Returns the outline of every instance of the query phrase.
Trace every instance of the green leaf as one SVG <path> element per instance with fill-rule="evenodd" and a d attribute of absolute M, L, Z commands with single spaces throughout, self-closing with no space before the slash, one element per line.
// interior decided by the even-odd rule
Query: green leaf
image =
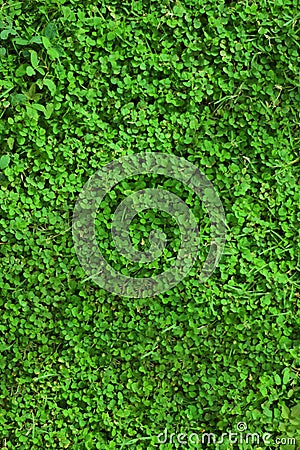
<path fill-rule="evenodd" d="M 35 96 L 36 92 L 36 85 L 37 84 L 33 83 L 32 84 L 30 87 L 30 88 L 26 94 L 27 98 L 30 98 L 28 99 L 33 100 Z"/>
<path fill-rule="evenodd" d="M 51 22 L 47 24 L 44 30 L 44 36 L 50 40 L 50 41 L 56 37 L 57 33 L 57 27 L 55 23 L 53 22 Z"/>
<path fill-rule="evenodd" d="M 13 105 L 16 105 L 21 104 L 27 101 L 27 97 L 23 94 L 14 94 L 10 96 L 11 100 L 11 104 Z"/>
<path fill-rule="evenodd" d="M 35 37 L 31 38 L 30 43 L 42 44 L 42 36 L 33 36 Z"/>
<path fill-rule="evenodd" d="M 26 72 L 26 66 L 27 68 L 26 64 L 23 64 L 21 65 L 16 69 L 15 74 L 16 77 L 22 77 Z"/>
<path fill-rule="evenodd" d="M 41 37 L 42 41 L 42 42 L 44 46 L 47 50 L 51 48 L 52 46 L 51 42 L 50 41 L 47 37 L 43 36 Z"/>
<path fill-rule="evenodd" d="M 29 43 L 29 41 L 25 39 L 21 38 L 15 38 L 14 41 L 15 44 L 20 45 L 28 45 Z"/>
<path fill-rule="evenodd" d="M 200 20 L 196 19 L 195 18 L 193 24 L 195 28 L 196 29 L 202 28 L 201 27 L 202 25 Z"/>
<path fill-rule="evenodd" d="M 107 33 L 107 40 L 109 41 L 114 40 L 116 35 L 115 34 L 115 33 L 111 31 Z"/>
<path fill-rule="evenodd" d="M 285 368 L 283 376 L 283 384 L 285 384 L 285 385 L 289 382 L 290 378 L 290 372 L 289 368 Z"/>
<path fill-rule="evenodd" d="M 0 169 L 2 169 L 2 170 L 6 168 L 7 167 L 8 167 L 10 160 L 10 156 L 8 155 L 4 155 L 0 157 Z"/>
<path fill-rule="evenodd" d="M 300 418 L 300 403 L 299 403 L 292 408 L 291 409 L 291 417 L 294 418 Z"/>
<path fill-rule="evenodd" d="M 47 51 L 48 55 L 55 59 L 59 58 L 60 56 L 59 52 L 53 47 L 49 48 L 47 48 Z"/>
<path fill-rule="evenodd" d="M 49 119 L 51 116 L 53 112 L 54 108 L 54 107 L 53 103 L 50 103 L 46 105 L 45 116 L 46 119 Z"/>
<path fill-rule="evenodd" d="M 179 17 L 183 17 L 183 16 L 185 12 L 185 8 L 180 4 L 176 4 L 173 9 L 174 14 Z"/>
<path fill-rule="evenodd" d="M 50 89 L 51 95 L 53 95 L 54 96 L 56 92 L 56 87 L 55 83 L 51 80 L 47 78 L 43 80 L 43 84 L 48 87 L 49 91 Z"/>
<path fill-rule="evenodd" d="M 35 75 L 36 72 L 35 71 L 31 66 L 27 66 L 26 69 L 26 73 L 28 76 L 32 76 Z"/>
<path fill-rule="evenodd" d="M 11 32 L 12 34 L 12 30 L 10 29 L 4 29 L 0 34 L 0 39 L 6 40 L 8 37 Z"/>
<path fill-rule="evenodd" d="M 283 444 L 281 445 L 280 446 L 280 450 L 295 450 L 299 447 L 297 447 L 293 444 Z"/>
<path fill-rule="evenodd" d="M 281 409 L 282 407 L 282 410 L 281 415 L 283 419 L 288 419 L 290 415 L 290 411 L 288 407 L 286 405 L 282 405 Z"/>
<path fill-rule="evenodd" d="M 37 110 L 30 105 L 26 105 L 26 110 L 27 114 L 30 119 L 38 120 L 38 114 Z"/>
<path fill-rule="evenodd" d="M 46 111 L 45 107 L 42 105 L 38 103 L 34 103 L 30 106 L 33 106 L 31 107 L 37 110 L 45 113 Z"/>
<path fill-rule="evenodd" d="M 275 374 L 274 377 L 275 382 L 277 385 L 281 385 L 281 377 L 277 374 Z"/>
<path fill-rule="evenodd" d="M 35 68 L 38 66 L 38 56 L 36 52 L 37 51 L 31 50 L 30 51 L 30 55 L 31 65 L 32 65 L 34 69 Z"/>
<path fill-rule="evenodd" d="M 13 137 L 9 137 L 7 140 L 7 143 L 10 150 L 13 150 L 15 139 Z"/>

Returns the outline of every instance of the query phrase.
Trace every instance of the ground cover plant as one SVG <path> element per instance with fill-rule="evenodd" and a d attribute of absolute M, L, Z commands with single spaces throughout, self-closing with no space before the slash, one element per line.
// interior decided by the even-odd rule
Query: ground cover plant
<path fill-rule="evenodd" d="M 25 1 L 8 0 L 0 5 L 0 144 L 0 318 L 0 443 L 2 449 L 38 449 L 257 448 L 300 448 L 299 227 L 300 70 L 300 13 L 298 0 L 196 0 L 168 1 L 115 0 L 98 2 L 71 0 Z M 152 298 L 122 298 L 105 291 L 89 280 L 78 262 L 72 239 L 72 214 L 77 197 L 87 180 L 101 167 L 122 156 L 145 151 L 178 155 L 198 166 L 215 186 L 227 215 L 227 244 L 217 271 L 202 285 L 198 280 L 210 237 L 210 227 L 206 212 L 193 193 L 167 177 L 144 175 L 125 180 L 105 197 L 96 224 L 100 248 L 116 269 L 137 276 L 150 276 L 171 266 L 181 241 L 173 218 L 155 209 L 142 212 L 129 227 L 133 243 L 140 250 L 148 246 L 149 233 L 158 228 L 166 233 L 169 247 L 159 261 L 141 266 L 127 265 L 126 260 L 115 251 L 109 232 L 114 209 L 129 192 L 158 185 L 179 195 L 200 219 L 202 248 L 197 263 L 188 276 L 173 289 Z M 251 433 L 271 433 L 271 444 L 256 443 L 195 443 L 174 437 L 173 442 L 158 443 L 159 433 L 213 433 L 244 431 L 240 423 Z"/>

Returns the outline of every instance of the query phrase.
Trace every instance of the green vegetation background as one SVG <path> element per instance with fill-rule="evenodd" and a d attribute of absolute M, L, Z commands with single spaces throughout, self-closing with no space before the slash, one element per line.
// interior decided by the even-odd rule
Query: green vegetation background
<path fill-rule="evenodd" d="M 296 438 L 300 432 L 299 237 L 300 57 L 300 8 L 297 0 L 226 1 L 196 0 L 170 1 L 165 0 L 82 2 L 76 0 L 18 1 L 7 0 L 0 5 L 0 118 L 0 282 L 1 329 L 0 353 L 0 444 L 3 449 L 108 449 L 185 448 L 178 443 L 158 445 L 156 436 L 166 428 L 170 432 L 219 433 L 236 430 L 236 423 L 244 421 L 249 431 Z M 223 203 L 228 223 L 226 251 L 217 270 L 204 286 L 197 281 L 203 255 L 189 276 L 171 291 L 151 299 L 120 299 L 87 281 L 74 252 L 71 230 L 72 211 L 77 197 L 85 182 L 98 168 L 121 156 L 142 151 L 158 151 L 182 156 L 197 165 L 213 183 Z M 109 226 L 114 207 L 126 192 L 159 183 L 182 195 L 203 221 L 203 243 L 209 242 L 209 222 L 192 194 L 173 182 L 145 176 L 125 181 L 107 197 L 97 224 L 103 253 L 124 273 L 133 273 L 123 260 L 116 257 L 109 238 Z M 155 211 L 145 212 L 130 229 L 135 245 L 144 246 L 151 228 L 162 227 L 171 240 L 163 260 L 149 268 L 135 269 L 139 276 L 166 268 L 175 257 L 179 237 L 170 218 Z M 229 443 L 214 448 L 234 448 Z"/>

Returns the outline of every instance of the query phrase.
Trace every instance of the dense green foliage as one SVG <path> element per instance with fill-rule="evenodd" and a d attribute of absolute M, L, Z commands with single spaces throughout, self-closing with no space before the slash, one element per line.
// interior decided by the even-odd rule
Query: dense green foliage
<path fill-rule="evenodd" d="M 299 257 L 300 38 L 299 5 L 298 0 L 213 0 L 123 0 L 96 2 L 72 0 L 6 1 L 0 7 L 0 81 L 1 91 L 0 134 L 0 190 L 1 318 L 0 443 L 3 449 L 97 449 L 196 448 L 191 444 L 157 444 L 157 435 L 167 428 L 169 433 L 236 431 L 237 422 L 246 422 L 249 432 L 270 433 L 275 437 L 300 437 L 300 410 Z M 113 210 L 126 193 L 158 184 L 181 196 L 201 218 L 203 254 L 189 276 L 174 289 L 152 299 L 117 298 L 88 280 L 76 257 L 71 232 L 73 208 L 80 190 L 95 171 L 118 157 L 142 151 L 158 151 L 182 156 L 200 168 L 213 183 L 225 208 L 228 228 L 226 249 L 218 268 L 204 285 L 197 280 L 209 239 L 209 220 L 192 193 L 167 178 L 143 176 L 125 181 L 107 195 L 98 217 L 99 246 L 119 271 L 136 274 L 115 252 L 108 232 Z M 145 267 L 135 276 L 150 276 L 170 265 L 181 242 L 172 219 L 162 212 L 148 210 L 133 222 L 131 229 L 133 243 L 143 248 L 152 229 L 163 228 L 170 242 L 164 260 Z M 229 442 L 214 448 L 234 448 Z"/>

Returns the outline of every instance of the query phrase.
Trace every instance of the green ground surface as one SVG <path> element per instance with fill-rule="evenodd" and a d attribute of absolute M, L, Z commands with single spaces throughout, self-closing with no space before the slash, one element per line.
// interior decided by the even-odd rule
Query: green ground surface
<path fill-rule="evenodd" d="M 206 448 L 208 444 L 179 443 L 176 436 L 171 443 L 159 444 L 157 436 L 167 428 L 169 434 L 214 433 L 237 432 L 237 423 L 245 423 L 249 433 L 272 433 L 272 444 L 216 443 L 210 448 L 300 448 L 296 444 L 281 446 L 274 440 L 300 437 L 300 400 L 299 383 L 300 363 L 299 191 L 300 105 L 300 7 L 296 0 L 226 1 L 121 1 L 85 2 L 61 0 L 19 2 L 8 0 L 0 5 L 0 143 L 0 289 L 0 332 L 0 444 L 2 449 L 141 449 Z M 107 292 L 87 278 L 77 259 L 72 238 L 72 215 L 76 200 L 86 181 L 95 171 L 120 157 L 143 151 L 179 155 L 197 166 L 215 186 L 226 212 L 227 240 L 222 260 L 213 275 L 203 285 L 198 281 L 207 246 L 203 245 L 197 263 L 188 276 L 171 290 L 151 298 L 123 298 Z M 137 247 L 147 246 L 150 230 L 162 228 L 170 240 L 164 256 L 153 266 L 133 267 L 117 256 L 108 232 L 114 208 L 130 191 L 161 185 L 183 198 L 202 223 L 202 243 L 209 243 L 210 229 L 207 214 L 195 196 L 179 184 L 159 176 L 143 175 L 122 182 L 105 198 L 96 224 L 100 247 L 112 265 L 125 274 L 149 276 L 164 270 L 173 262 L 181 242 L 172 219 L 155 209 L 142 213 L 131 225 L 131 237 Z"/>

